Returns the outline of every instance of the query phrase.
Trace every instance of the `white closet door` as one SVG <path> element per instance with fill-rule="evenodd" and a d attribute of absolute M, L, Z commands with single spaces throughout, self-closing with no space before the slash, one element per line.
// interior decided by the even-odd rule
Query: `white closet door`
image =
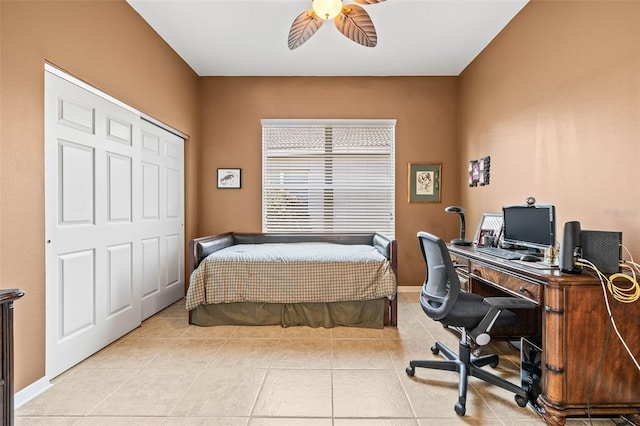
<path fill-rule="evenodd" d="M 46 262 L 46 326 L 47 340 L 46 373 L 49 378 L 54 377 L 136 327 L 141 323 L 140 285 L 140 237 L 134 219 L 141 207 L 137 195 L 140 191 L 139 149 L 140 119 L 136 114 L 47 72 L 45 76 L 45 170 Z"/>
<path fill-rule="evenodd" d="M 137 112 L 86 89 L 50 72 L 45 72 L 45 196 L 46 270 L 46 376 L 53 378 L 138 326 L 145 319 L 183 297 L 184 289 L 184 139 L 141 118 Z"/>
<path fill-rule="evenodd" d="M 142 319 L 145 319 L 178 300 L 184 296 L 184 196 L 183 191 L 184 183 L 184 140 L 176 135 L 142 119 L 141 126 L 141 154 L 140 173 L 142 181 L 139 197 L 142 202 L 140 221 L 142 256 L 142 282 L 141 286 L 142 306 Z"/>

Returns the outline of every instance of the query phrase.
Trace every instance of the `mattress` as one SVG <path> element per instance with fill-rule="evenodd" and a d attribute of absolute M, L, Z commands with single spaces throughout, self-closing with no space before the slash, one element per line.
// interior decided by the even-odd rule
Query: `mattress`
<path fill-rule="evenodd" d="M 369 300 L 386 297 L 393 300 L 396 292 L 396 279 L 390 263 L 375 247 L 368 245 L 353 245 L 317 242 L 293 243 L 238 244 L 217 251 L 206 257 L 192 273 L 186 299 L 186 308 L 190 310 L 201 304 L 209 304 L 243 302 L 296 303 L 331 302 Z"/>

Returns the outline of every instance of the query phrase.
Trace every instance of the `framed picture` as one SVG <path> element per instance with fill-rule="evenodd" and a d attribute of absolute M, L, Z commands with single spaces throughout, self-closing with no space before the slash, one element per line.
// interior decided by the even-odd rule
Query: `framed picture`
<path fill-rule="evenodd" d="M 490 156 L 486 156 L 477 160 L 473 160 L 469 162 L 468 171 L 468 182 L 469 186 L 474 187 L 479 185 L 484 186 L 489 184 L 490 178 Z"/>
<path fill-rule="evenodd" d="M 480 158 L 478 162 L 479 169 L 478 182 L 481 186 L 488 185 L 490 180 L 490 156 Z"/>
<path fill-rule="evenodd" d="M 468 184 L 472 187 L 477 186 L 479 179 L 479 175 L 480 171 L 479 167 L 479 163 L 477 160 L 473 160 L 469 162 L 468 171 Z"/>
<path fill-rule="evenodd" d="M 503 217 L 501 213 L 483 213 L 478 225 L 475 236 L 474 241 L 477 245 L 482 246 L 484 245 L 483 236 L 492 236 L 493 246 L 497 246 L 502 235 Z"/>
<path fill-rule="evenodd" d="M 421 164 L 409 163 L 408 168 L 408 203 L 419 202 L 441 202 L 441 163 L 431 164 Z"/>
<path fill-rule="evenodd" d="M 237 189 L 241 188 L 241 168 L 217 168 L 217 188 L 222 189 Z"/>

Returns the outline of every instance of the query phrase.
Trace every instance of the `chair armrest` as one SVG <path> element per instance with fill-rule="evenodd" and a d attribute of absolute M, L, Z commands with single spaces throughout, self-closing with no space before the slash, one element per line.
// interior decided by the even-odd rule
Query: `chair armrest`
<path fill-rule="evenodd" d="M 526 309 L 535 308 L 537 305 L 533 302 L 528 300 L 515 297 L 489 297 L 482 300 L 491 307 L 477 327 L 471 330 L 468 330 L 469 334 L 478 345 L 482 346 L 488 344 L 490 340 L 490 336 L 489 333 L 495 321 L 503 310 L 510 309 Z"/>
<path fill-rule="evenodd" d="M 489 297 L 484 299 L 484 303 L 496 308 L 501 309 L 531 309 L 537 306 L 534 302 L 525 299 L 514 297 Z"/>

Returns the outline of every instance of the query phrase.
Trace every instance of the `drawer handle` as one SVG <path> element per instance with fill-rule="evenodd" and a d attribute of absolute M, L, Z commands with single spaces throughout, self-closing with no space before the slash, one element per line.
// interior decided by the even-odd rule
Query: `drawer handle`
<path fill-rule="evenodd" d="M 478 276 L 482 276 L 480 270 L 476 269 L 473 269 L 473 274 Z"/>
<path fill-rule="evenodd" d="M 531 293 L 528 289 L 523 286 L 520 286 L 519 291 L 521 293 L 527 293 L 531 294 Z"/>

